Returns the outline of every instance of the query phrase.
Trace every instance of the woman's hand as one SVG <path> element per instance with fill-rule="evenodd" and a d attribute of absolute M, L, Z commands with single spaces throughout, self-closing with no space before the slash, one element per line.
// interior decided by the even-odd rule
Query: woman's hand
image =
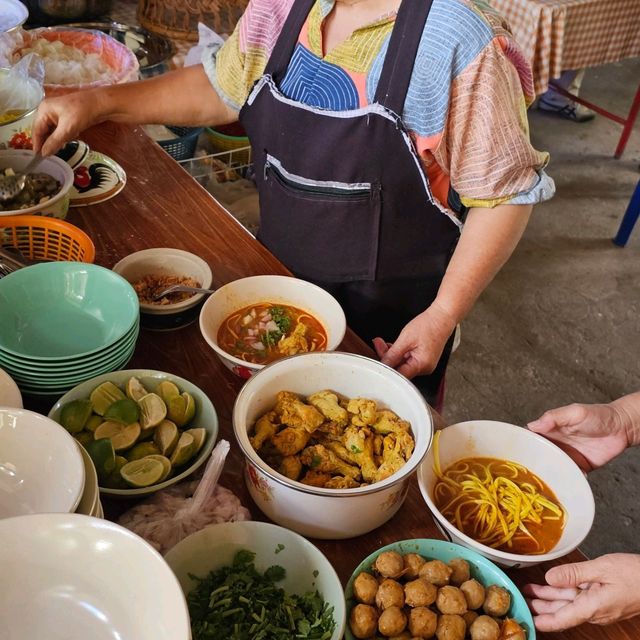
<path fill-rule="evenodd" d="M 535 627 L 544 632 L 559 631 L 588 622 L 595 624 L 605 625 L 640 614 L 640 555 L 630 554 L 609 554 L 594 560 L 554 567 L 547 572 L 545 578 L 548 585 L 527 585 L 524 590 L 534 615 Z"/>
<path fill-rule="evenodd" d="M 553 441 L 566 451 L 583 470 L 587 472 L 600 467 L 621 453 L 624 449 L 632 444 L 629 438 L 629 426 L 625 414 L 616 403 L 587 405 L 583 404 L 574 404 L 548 411 L 537 420 L 528 424 L 529 429 L 546 437 Z"/>
<path fill-rule="evenodd" d="M 456 322 L 446 311 L 434 303 L 425 311 L 417 316 L 406 325 L 394 343 L 388 344 L 381 338 L 374 339 L 374 346 L 378 355 L 383 363 L 391 366 L 410 379 L 418 375 L 432 373 L 436 366 L 441 356 L 447 341 L 455 329 Z"/>

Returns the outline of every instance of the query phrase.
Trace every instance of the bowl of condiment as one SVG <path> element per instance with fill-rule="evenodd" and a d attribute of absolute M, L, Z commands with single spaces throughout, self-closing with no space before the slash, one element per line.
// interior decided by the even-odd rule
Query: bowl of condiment
<path fill-rule="evenodd" d="M 531 614 L 524 598 L 516 586 L 503 571 L 486 558 L 469 549 L 447 541 L 426 539 L 410 539 L 389 544 L 372 553 L 358 565 L 347 584 L 345 591 L 348 621 L 345 636 L 346 640 L 375 637 L 380 638 L 404 637 L 429 638 L 436 637 L 448 640 L 463 640 L 470 637 L 474 640 L 535 640 L 536 634 Z"/>
<path fill-rule="evenodd" d="M 66 162 L 54 156 L 43 159 L 36 171 L 28 175 L 25 187 L 14 199 L 0 203 L 0 216 L 23 215 L 44 215 L 62 219 L 66 217 L 69 206 L 70 191 L 73 185 L 73 172 Z M 34 151 L 9 149 L 0 151 L 0 173 L 7 175 L 21 172 L 33 158 Z"/>
<path fill-rule="evenodd" d="M 33 120 L 38 107 L 44 96 L 43 89 L 34 78 L 25 78 L 19 79 L 8 68 L 0 68 L 0 149 L 31 149 L 31 129 Z"/>
<path fill-rule="evenodd" d="M 403 504 L 412 474 L 424 457 L 431 443 L 433 427 L 430 411 L 423 397 L 413 384 L 395 370 L 377 361 L 358 355 L 336 352 L 319 352 L 299 355 L 274 362 L 249 379 L 238 395 L 233 412 L 234 433 L 245 457 L 245 482 L 255 503 L 271 520 L 306 536 L 325 539 L 351 538 L 373 530 L 391 518 Z"/>
<path fill-rule="evenodd" d="M 155 296 L 171 286 L 180 284 L 200 288 L 210 288 L 212 283 L 212 274 L 209 265 L 201 258 L 189 252 L 172 248 L 153 248 L 136 252 L 127 256 L 114 265 L 113 270 L 131 283 L 139 297 L 141 313 L 153 315 L 168 315 L 179 314 L 199 304 L 203 299 L 205 294 L 196 294 L 181 292 L 173 293 L 156 300 Z"/>
<path fill-rule="evenodd" d="M 592 491 L 583 473 L 569 456 L 549 440 L 524 428 L 500 422 L 482 420 L 459 423 L 437 433 L 433 445 L 418 470 L 418 479 L 421 493 L 439 528 L 450 540 L 478 552 L 501 566 L 512 567 L 531 566 L 563 557 L 578 547 L 589 533 L 594 519 L 595 507 Z"/>
<path fill-rule="evenodd" d="M 288 276 L 262 275 L 235 280 L 219 288 L 205 303 L 200 314 L 200 327 L 202 335 L 226 367 L 237 375 L 246 379 L 270 363 L 287 356 L 314 351 L 331 351 L 336 349 L 343 340 L 346 329 L 345 315 L 338 301 L 323 289 L 309 282 Z"/>
<path fill-rule="evenodd" d="M 183 539 L 164 556 L 177 578 L 187 599 L 191 621 L 191 637 L 195 640 L 231 637 L 234 633 L 236 637 L 320 638 L 339 640 L 343 637 L 345 621 L 344 595 L 340 581 L 330 562 L 312 543 L 293 532 L 269 523 L 247 521 L 219 524 L 207 527 Z"/>

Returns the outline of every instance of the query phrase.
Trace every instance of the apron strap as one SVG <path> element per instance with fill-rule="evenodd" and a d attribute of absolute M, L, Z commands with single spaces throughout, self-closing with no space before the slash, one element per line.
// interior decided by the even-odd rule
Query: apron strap
<path fill-rule="evenodd" d="M 391 36 L 375 95 L 374 102 L 381 104 L 401 117 L 418 50 L 426 22 L 433 0 L 402 0 Z"/>
<path fill-rule="evenodd" d="M 299 38 L 300 32 L 309 13 L 316 0 L 294 0 L 293 4 L 291 8 L 266 66 L 265 71 L 265 75 L 271 75 L 278 86 L 286 72 Z"/>

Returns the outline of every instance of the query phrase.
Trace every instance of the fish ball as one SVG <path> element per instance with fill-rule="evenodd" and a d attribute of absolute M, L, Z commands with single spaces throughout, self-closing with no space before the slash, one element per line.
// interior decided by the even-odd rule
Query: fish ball
<path fill-rule="evenodd" d="M 486 590 L 486 595 L 483 607 L 484 612 L 490 616 L 499 617 L 506 615 L 511 605 L 511 598 L 509 592 L 502 587 L 495 585 L 491 585 Z"/>
<path fill-rule="evenodd" d="M 452 569 L 443 562 L 439 560 L 434 560 L 425 563 L 421 568 L 419 572 L 419 576 L 425 579 L 429 582 L 440 587 L 448 584 L 452 571 Z"/>
<path fill-rule="evenodd" d="M 479 614 L 475 611 L 469 610 L 462 616 L 466 624 L 468 630 L 470 628 L 473 623 L 479 616 Z"/>
<path fill-rule="evenodd" d="M 419 578 L 405 584 L 404 590 L 405 594 L 405 603 L 411 607 L 424 607 L 429 606 L 436 601 L 438 590 L 436 586 L 428 582 L 424 578 Z"/>
<path fill-rule="evenodd" d="M 380 554 L 376 559 L 374 566 L 375 569 L 378 573 L 386 578 L 398 578 L 403 574 L 404 568 L 404 562 L 402 556 L 398 553 L 394 551 L 387 551 Z"/>
<path fill-rule="evenodd" d="M 467 602 L 468 608 L 473 610 L 478 609 L 482 606 L 485 600 L 485 590 L 484 586 L 474 579 L 472 579 L 463 583 L 460 587 L 460 589 L 463 593 Z"/>
<path fill-rule="evenodd" d="M 446 614 L 440 616 L 437 623 L 436 636 L 438 640 L 464 640 L 466 629 L 466 625 L 463 618 L 458 615 L 450 615 Z"/>
<path fill-rule="evenodd" d="M 452 573 L 450 577 L 450 584 L 458 587 L 463 583 L 470 579 L 470 567 L 468 562 L 461 558 L 455 558 L 448 562 L 448 566 L 452 569 Z"/>
<path fill-rule="evenodd" d="M 394 580 L 390 579 L 385 579 L 379 586 L 375 598 L 375 603 L 378 608 L 384 610 L 390 607 L 395 606 L 401 608 L 404 606 L 405 600 L 404 590 L 401 584 Z"/>
<path fill-rule="evenodd" d="M 494 619 L 485 615 L 481 615 L 471 625 L 470 630 L 471 640 L 499 640 L 500 636 L 500 627 Z"/>
<path fill-rule="evenodd" d="M 461 590 L 453 586 L 444 586 L 439 589 L 437 594 L 436 605 L 440 612 L 444 614 L 450 614 L 463 615 L 467 610 L 467 603 L 464 595 Z"/>
<path fill-rule="evenodd" d="M 437 614 L 427 607 L 416 607 L 409 612 L 409 630 L 412 636 L 428 639 L 433 637 L 436 631 L 438 618 Z"/>
<path fill-rule="evenodd" d="M 359 639 L 364 639 L 369 638 L 375 634 L 378 621 L 378 614 L 376 609 L 371 606 L 363 604 L 358 604 L 351 610 L 349 622 L 352 634 Z"/>
<path fill-rule="evenodd" d="M 412 580 L 418 577 L 420 568 L 425 564 L 425 559 L 418 554 L 414 553 L 410 553 L 403 556 L 404 568 L 404 576 L 408 579 Z"/>
<path fill-rule="evenodd" d="M 356 578 L 353 583 L 353 590 L 355 598 L 358 602 L 370 605 L 374 604 L 377 590 L 378 590 L 378 582 L 374 576 L 365 572 L 361 572 Z"/>
<path fill-rule="evenodd" d="M 378 620 L 378 629 L 380 633 L 386 636 L 394 636 L 403 632 L 407 625 L 407 617 L 403 611 L 398 606 L 392 606 L 382 612 Z"/>

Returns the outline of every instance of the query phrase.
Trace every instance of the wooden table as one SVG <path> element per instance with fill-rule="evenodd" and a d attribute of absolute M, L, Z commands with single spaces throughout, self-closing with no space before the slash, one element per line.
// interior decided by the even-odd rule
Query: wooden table
<path fill-rule="evenodd" d="M 287 270 L 228 214 L 185 172 L 139 130 L 109 123 L 87 132 L 84 137 L 93 149 L 106 153 L 123 165 L 129 178 L 126 189 L 114 199 L 99 205 L 71 210 L 68 219 L 88 232 L 95 242 L 97 251 L 96 263 L 109 267 L 129 253 L 149 247 L 176 247 L 196 253 L 208 262 L 213 272 L 213 286 L 218 287 L 234 279 L 256 274 L 288 274 Z M 231 417 L 233 402 L 242 382 L 225 368 L 201 336 L 196 323 L 177 331 L 161 333 L 142 330 L 130 367 L 163 370 L 189 379 L 207 393 L 216 407 L 220 423 L 220 437 L 228 440 L 232 446 L 221 481 L 223 485 L 233 490 L 256 519 L 265 520 L 253 504 L 244 484 L 242 456 L 232 434 Z M 414 477 L 405 504 L 391 521 L 371 533 L 352 540 L 314 542 L 328 557 L 345 583 L 360 560 L 381 546 L 394 541 L 410 538 L 442 538 L 421 497 Z M 638 640 L 640 636 L 640 617 L 636 620 L 605 628 L 585 626 L 563 633 L 544 635 L 545 639 L 600 640 Z M 520 584 L 530 581 L 542 581 L 545 567 L 512 572 L 512 577 Z M 348 333 L 341 349 L 370 355 L 368 349 L 353 333 Z M 578 551 L 566 558 L 574 562 L 584 558 Z"/>

